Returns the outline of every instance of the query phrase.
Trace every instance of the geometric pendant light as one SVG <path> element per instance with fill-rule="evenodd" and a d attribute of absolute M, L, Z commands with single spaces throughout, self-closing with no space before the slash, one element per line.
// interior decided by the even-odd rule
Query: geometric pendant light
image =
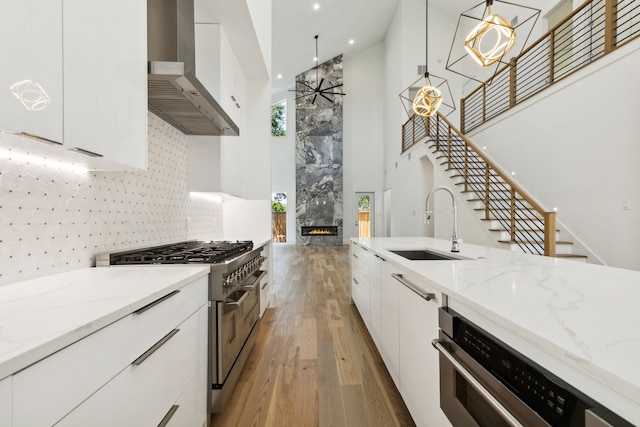
<path fill-rule="evenodd" d="M 506 54 L 511 50 L 515 43 L 516 35 L 515 31 L 507 21 L 500 15 L 491 13 L 491 7 L 494 0 L 487 0 L 487 16 L 468 34 L 464 45 L 466 50 L 473 59 L 481 66 L 489 66 L 500 60 Z"/>
<path fill-rule="evenodd" d="M 428 68 L 428 31 L 429 7 L 428 0 L 425 0 L 426 7 L 425 55 L 424 85 L 416 90 L 415 83 L 400 94 L 401 99 L 408 98 L 406 95 L 412 96 L 411 105 L 413 113 L 422 117 L 429 117 L 435 114 L 443 104 L 444 100 L 443 96 L 450 96 L 451 92 L 447 81 L 436 76 L 430 75 Z M 446 89 L 444 93 L 442 89 Z M 452 105 L 447 103 L 444 105 Z"/>
<path fill-rule="evenodd" d="M 540 14 L 540 9 L 533 8 L 499 0 L 486 0 L 462 13 L 459 19 L 447 62 L 446 69 L 474 80 L 490 84 L 497 73 L 502 67 L 508 64 L 511 58 L 519 56 L 527 45 L 528 40 Z"/>

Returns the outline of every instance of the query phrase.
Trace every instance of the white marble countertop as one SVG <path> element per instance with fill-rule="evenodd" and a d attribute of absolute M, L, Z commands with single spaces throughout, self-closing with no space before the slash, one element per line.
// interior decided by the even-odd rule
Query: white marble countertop
<path fill-rule="evenodd" d="M 146 267 L 87 268 L 7 285 L 0 286 L 0 379 L 12 374 L 117 320 L 198 278 L 207 275 L 211 269 L 207 266 L 144 266 Z"/>
<path fill-rule="evenodd" d="M 452 254 L 450 241 L 423 237 L 419 238 L 386 238 L 352 239 L 400 267 L 418 274 L 428 283 L 469 309 L 506 331 L 499 338 L 524 353 L 533 360 L 636 425 L 640 425 L 640 315 L 636 312 L 640 298 L 640 272 L 588 264 L 580 262 L 525 254 L 520 252 L 490 248 L 463 243 L 459 254 Z M 411 261 L 388 251 L 391 249 L 428 249 L 472 259 L 455 261 Z"/>

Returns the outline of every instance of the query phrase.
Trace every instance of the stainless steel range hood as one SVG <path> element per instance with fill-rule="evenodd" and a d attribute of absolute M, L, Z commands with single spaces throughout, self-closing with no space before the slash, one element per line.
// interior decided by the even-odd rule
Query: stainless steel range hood
<path fill-rule="evenodd" d="M 148 106 L 151 111 L 187 135 L 214 135 L 239 136 L 239 129 L 227 114 L 195 76 L 194 0 L 147 0 L 148 58 L 149 62 L 148 87 Z"/>

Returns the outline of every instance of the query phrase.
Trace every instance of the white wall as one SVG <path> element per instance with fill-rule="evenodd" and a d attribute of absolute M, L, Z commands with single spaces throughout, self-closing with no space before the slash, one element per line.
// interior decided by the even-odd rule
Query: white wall
<path fill-rule="evenodd" d="M 272 152 L 271 156 L 272 174 L 272 193 L 279 192 L 284 192 L 287 196 L 287 212 L 286 216 L 287 228 L 287 244 L 296 244 L 296 182 L 295 159 L 295 129 L 296 123 L 295 92 L 288 91 L 272 96 L 272 104 L 286 99 L 287 108 L 286 121 L 286 135 L 279 137 L 271 137 L 271 146 Z"/>
<path fill-rule="evenodd" d="M 390 204 L 385 214 L 390 215 L 390 235 L 395 236 L 404 236 L 419 235 L 426 232 L 423 222 L 424 198 L 432 185 L 432 181 L 427 179 L 421 167 L 420 154 L 412 154 L 412 159 L 408 160 L 408 154 L 401 155 L 401 125 L 409 118 L 401 104 L 399 94 L 420 77 L 417 73 L 417 66 L 425 63 L 425 3 L 415 0 L 401 0 L 385 38 L 385 51 L 384 144 L 384 189 L 391 191 Z M 445 70 L 449 46 L 441 40 L 451 40 L 456 26 L 457 18 L 442 13 L 438 10 L 431 8 L 429 12 L 429 56 L 428 67 L 430 73 L 448 79 L 456 106 L 461 95 L 462 79 Z M 458 122 L 459 113 L 456 111 L 448 117 L 455 123 Z"/>
<path fill-rule="evenodd" d="M 540 96 L 501 116 L 470 135 L 475 144 L 487 147 L 487 153 L 506 170 L 516 172 L 515 179 L 548 210 L 558 207 L 557 220 L 607 265 L 640 270 L 640 125 L 637 100 L 640 93 L 640 82 L 637 71 L 640 66 L 640 43 L 635 42 L 557 84 Z M 631 208 L 625 211 L 622 204 L 629 200 Z"/>
<path fill-rule="evenodd" d="M 344 167 L 344 224 L 343 239 L 346 245 L 350 237 L 357 237 L 358 231 L 355 225 L 357 206 L 355 199 L 355 192 L 374 192 L 375 234 L 381 237 L 383 232 L 383 147 L 384 135 L 383 104 L 384 92 L 383 88 L 384 76 L 384 44 L 378 44 L 357 55 L 344 57 L 344 92 L 348 94 L 344 98 L 343 108 L 344 122 L 343 133 L 344 143 L 343 147 Z"/>
<path fill-rule="evenodd" d="M 271 200 L 271 136 L 270 110 L 271 102 L 271 80 L 247 80 L 247 97 L 245 101 L 247 108 L 246 136 L 244 140 L 245 146 L 245 166 L 244 173 L 245 186 L 242 197 L 249 199 Z"/>

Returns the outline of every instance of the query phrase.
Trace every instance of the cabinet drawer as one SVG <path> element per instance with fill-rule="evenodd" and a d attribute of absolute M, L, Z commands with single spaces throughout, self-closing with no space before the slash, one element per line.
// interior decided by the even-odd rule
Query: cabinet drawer
<path fill-rule="evenodd" d="M 166 427 L 200 427 L 206 425 L 207 409 L 207 365 L 203 364 L 193 378 L 190 383 L 174 405 L 176 408 L 175 412 L 167 422 Z"/>
<path fill-rule="evenodd" d="M 265 274 L 260 281 L 260 315 L 262 316 L 265 310 L 269 305 L 270 280 L 269 273 Z"/>
<path fill-rule="evenodd" d="M 12 426 L 12 377 L 10 376 L 0 381 L 0 426 Z"/>
<path fill-rule="evenodd" d="M 174 330 L 179 330 L 139 364 L 132 363 L 113 379 L 65 417 L 57 425 L 61 427 L 68 426 L 84 427 L 89 425 L 110 427 L 117 426 L 157 426 L 203 365 L 202 352 L 206 355 L 207 323 L 207 307 L 203 306 Z M 207 399 L 205 394 L 200 399 Z"/>
<path fill-rule="evenodd" d="M 205 276 L 181 288 L 179 292 L 144 311 L 131 314 L 69 346 L 14 375 L 14 427 L 30 427 L 38 425 L 52 425 L 120 372 L 129 364 L 201 306 L 207 302 L 208 281 Z"/>

